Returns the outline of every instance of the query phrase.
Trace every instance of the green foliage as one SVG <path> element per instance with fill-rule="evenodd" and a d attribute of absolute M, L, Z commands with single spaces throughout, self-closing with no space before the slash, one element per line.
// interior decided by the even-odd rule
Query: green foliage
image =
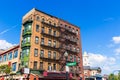
<path fill-rule="evenodd" d="M 118 80 L 120 80 L 120 71 L 118 74 Z"/>
<path fill-rule="evenodd" d="M 114 74 L 110 74 L 108 78 L 108 80 L 114 80 Z"/>
<path fill-rule="evenodd" d="M 118 75 L 110 74 L 108 80 L 120 80 L 120 73 L 119 71 Z"/>
<path fill-rule="evenodd" d="M 9 74 L 11 71 L 11 67 L 7 65 L 1 65 L 0 68 L 0 73 L 4 73 Z"/>

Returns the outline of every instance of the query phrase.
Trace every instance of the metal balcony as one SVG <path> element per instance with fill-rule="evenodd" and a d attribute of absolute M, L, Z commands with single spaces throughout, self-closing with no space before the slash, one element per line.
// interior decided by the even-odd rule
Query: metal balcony
<path fill-rule="evenodd" d="M 41 46 L 47 48 L 54 49 L 55 50 L 59 50 L 59 47 L 54 46 L 50 45 L 46 45 L 43 43 L 41 43 Z"/>
<path fill-rule="evenodd" d="M 59 38 L 59 36 L 58 35 L 54 35 L 52 34 L 46 33 L 42 31 L 41 34 L 46 36 L 49 37 L 55 38 Z"/>
<path fill-rule="evenodd" d="M 26 30 L 28 31 L 24 31 L 22 35 L 23 36 L 27 35 L 31 35 L 32 33 L 32 31 L 30 30 Z"/>
<path fill-rule="evenodd" d="M 30 42 L 26 42 L 28 43 L 22 43 L 21 46 L 22 48 L 26 47 L 30 47 L 30 45 L 31 47 Z"/>
<path fill-rule="evenodd" d="M 41 22 L 41 23 L 50 27 L 57 28 L 58 28 L 58 27 L 50 23 L 48 23 L 44 21 Z"/>

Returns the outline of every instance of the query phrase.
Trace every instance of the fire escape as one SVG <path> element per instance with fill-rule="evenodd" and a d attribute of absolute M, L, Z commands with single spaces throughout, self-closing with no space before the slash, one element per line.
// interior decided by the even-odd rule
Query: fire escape
<path fill-rule="evenodd" d="M 76 36 L 76 33 L 71 30 L 73 29 L 69 28 L 64 28 L 64 26 L 62 25 L 59 26 L 60 34 L 59 40 L 60 42 L 60 46 L 59 50 L 60 54 L 59 62 L 61 66 L 60 69 L 60 71 L 64 71 L 66 63 L 66 62 L 64 54 L 66 50 L 68 53 L 78 53 L 77 49 L 75 48 L 77 44 L 78 40 Z M 69 58 L 68 60 L 67 58 L 67 62 L 70 62 Z"/>

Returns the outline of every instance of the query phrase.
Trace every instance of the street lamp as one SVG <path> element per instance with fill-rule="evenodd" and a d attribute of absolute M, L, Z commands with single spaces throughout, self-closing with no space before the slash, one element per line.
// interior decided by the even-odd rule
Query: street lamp
<path fill-rule="evenodd" d="M 68 71 L 67 61 L 68 55 L 67 50 L 64 54 L 66 60 L 65 64 L 66 62 L 66 80 L 69 80 L 69 75 L 68 77 L 69 74 L 68 73 L 69 69 Z"/>

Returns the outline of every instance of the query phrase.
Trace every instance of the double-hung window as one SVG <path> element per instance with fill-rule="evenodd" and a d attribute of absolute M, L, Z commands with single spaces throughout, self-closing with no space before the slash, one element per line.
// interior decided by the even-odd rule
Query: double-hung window
<path fill-rule="evenodd" d="M 38 55 L 38 49 L 35 48 L 34 51 L 34 56 L 37 57 Z"/>
<path fill-rule="evenodd" d="M 41 50 L 40 55 L 41 58 L 45 57 L 44 56 L 44 50 Z"/>

